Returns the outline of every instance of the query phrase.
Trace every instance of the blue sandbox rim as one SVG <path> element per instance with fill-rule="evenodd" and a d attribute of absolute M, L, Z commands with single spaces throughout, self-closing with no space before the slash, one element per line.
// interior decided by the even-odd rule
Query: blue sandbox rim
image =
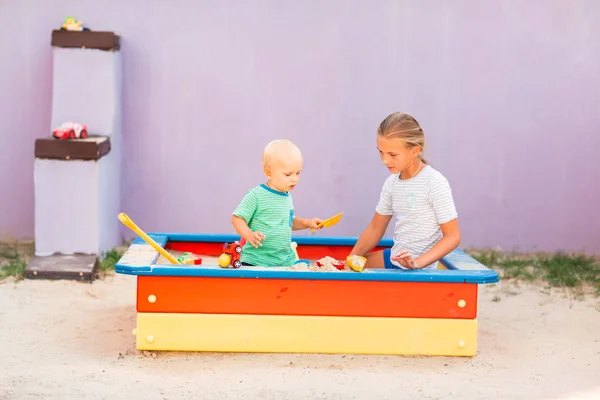
<path fill-rule="evenodd" d="M 454 282 L 478 284 L 486 284 L 498 282 L 499 278 L 497 272 L 491 270 L 460 249 L 456 249 L 441 260 L 448 270 L 421 270 L 415 271 L 380 269 L 372 269 L 366 270 L 362 273 L 350 272 L 333 272 L 291 271 L 287 268 L 273 267 L 242 267 L 238 269 L 222 268 L 217 265 L 203 265 L 199 267 L 188 265 L 184 266 L 172 265 L 154 265 L 159 255 L 156 251 L 154 258 L 144 265 L 134 265 L 124 262 L 127 254 L 123 256 L 115 266 L 115 271 L 121 274 L 145 276 L 175 276 L 283 279 L 334 280 L 378 281 L 435 282 Z M 167 242 L 203 242 L 220 243 L 239 240 L 239 235 L 223 234 L 148 233 L 148 235 L 160 245 L 164 247 Z M 343 246 L 353 246 L 358 238 L 346 237 L 321 237 L 299 236 L 291 239 L 300 245 Z M 378 247 L 390 247 L 394 244 L 392 239 L 385 238 L 379 242 Z M 152 249 L 141 238 L 137 237 L 131 245 L 145 245 Z"/>
<path fill-rule="evenodd" d="M 201 242 L 222 243 L 240 240 L 240 236 L 231 234 L 196 234 L 174 233 L 149 233 L 148 235 L 154 238 L 154 236 L 166 237 L 167 241 L 176 242 Z M 292 241 L 294 241 L 299 245 L 311 245 L 334 246 L 354 246 L 358 238 L 348 237 L 327 237 L 305 236 L 300 236 L 296 237 L 292 237 Z M 378 246 L 383 247 L 391 247 L 393 244 L 393 240 L 389 238 L 384 238 L 379 242 Z M 144 244 L 145 242 L 140 237 L 136 237 L 133 244 Z"/>

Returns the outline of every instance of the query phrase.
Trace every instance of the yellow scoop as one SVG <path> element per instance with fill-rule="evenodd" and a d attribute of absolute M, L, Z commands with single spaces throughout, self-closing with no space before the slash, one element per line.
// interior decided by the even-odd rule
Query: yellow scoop
<path fill-rule="evenodd" d="M 343 213 L 340 213 L 336 215 L 325 220 L 318 225 L 318 227 L 324 226 L 324 227 L 328 228 L 338 223 L 342 217 Z M 311 232 L 315 230 L 315 228 L 311 228 L 310 230 Z"/>
<path fill-rule="evenodd" d="M 361 256 L 355 255 L 351 255 L 347 257 L 346 262 L 349 267 L 353 270 L 357 272 L 362 272 L 366 263 L 366 258 Z"/>
<path fill-rule="evenodd" d="M 151 238 L 141 229 L 124 213 L 118 214 L 118 218 L 122 223 L 133 231 L 137 234 L 147 243 L 151 246 L 173 264 L 182 264 L 169 253 Z"/>

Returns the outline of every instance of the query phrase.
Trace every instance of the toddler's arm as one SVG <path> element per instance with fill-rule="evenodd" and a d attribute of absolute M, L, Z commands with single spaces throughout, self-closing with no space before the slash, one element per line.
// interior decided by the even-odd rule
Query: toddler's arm
<path fill-rule="evenodd" d="M 256 248 L 262 245 L 261 241 L 265 240 L 264 234 L 260 232 L 253 232 L 248 226 L 246 222 L 243 218 L 233 215 L 232 218 L 232 224 L 237 233 L 249 243 Z"/>
<path fill-rule="evenodd" d="M 256 248 L 262 245 L 261 241 L 265 240 L 264 234 L 260 232 L 253 232 L 249 227 L 247 221 L 251 221 L 254 216 L 258 205 L 258 201 L 254 192 L 248 191 L 238 206 L 234 211 L 232 217 L 232 224 L 237 233 L 249 243 Z"/>
<path fill-rule="evenodd" d="M 318 226 L 319 224 L 323 222 L 320 218 L 304 219 L 305 218 L 294 217 L 293 221 L 292 222 L 292 230 L 301 230 L 310 228 L 319 230 L 323 228 L 323 226 Z"/>
<path fill-rule="evenodd" d="M 357 242 L 353 248 L 350 254 L 365 256 L 380 242 L 393 215 L 383 215 L 376 212 L 370 223 L 360 236 Z"/>

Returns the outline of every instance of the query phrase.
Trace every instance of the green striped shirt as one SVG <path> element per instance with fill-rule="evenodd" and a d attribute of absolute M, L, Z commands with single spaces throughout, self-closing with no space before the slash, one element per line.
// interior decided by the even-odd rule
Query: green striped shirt
<path fill-rule="evenodd" d="M 249 190 L 233 213 L 234 215 L 244 219 L 252 231 L 264 233 L 265 239 L 260 247 L 254 248 L 249 242 L 244 246 L 241 256 L 241 261 L 257 266 L 292 266 L 295 260 L 295 255 L 291 247 L 291 240 L 292 224 L 294 217 L 294 210 L 292 198 L 289 192 L 278 192 L 263 184 Z"/>

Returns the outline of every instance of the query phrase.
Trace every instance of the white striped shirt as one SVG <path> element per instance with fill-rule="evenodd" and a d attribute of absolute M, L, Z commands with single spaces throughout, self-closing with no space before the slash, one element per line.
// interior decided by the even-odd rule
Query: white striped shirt
<path fill-rule="evenodd" d="M 398 174 L 394 174 L 387 178 L 383 186 L 376 212 L 382 215 L 393 215 L 396 219 L 394 234 L 394 244 L 391 251 L 391 257 L 406 249 L 413 259 L 431 249 L 442 237 L 440 225 L 458 217 L 448 181 L 442 174 L 428 164 L 413 178 L 401 180 Z M 437 269 L 437 261 L 426 267 L 428 269 Z M 391 260 L 392 264 L 403 268 L 398 262 Z"/>

